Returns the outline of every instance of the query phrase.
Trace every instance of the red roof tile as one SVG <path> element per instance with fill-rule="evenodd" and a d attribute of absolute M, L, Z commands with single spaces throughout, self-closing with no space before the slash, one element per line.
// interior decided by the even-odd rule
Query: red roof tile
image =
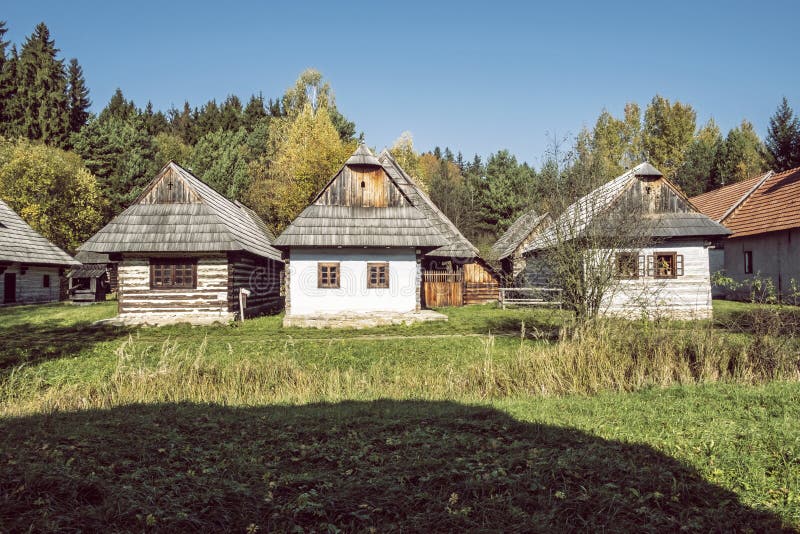
<path fill-rule="evenodd" d="M 800 227 L 800 167 L 769 177 L 727 218 L 722 223 L 734 232 L 730 237 L 739 237 Z"/>
<path fill-rule="evenodd" d="M 730 209 L 742 200 L 744 196 L 748 194 L 764 177 L 764 173 L 757 176 L 716 189 L 691 198 L 690 201 L 699 211 L 715 221 L 719 221 Z"/>

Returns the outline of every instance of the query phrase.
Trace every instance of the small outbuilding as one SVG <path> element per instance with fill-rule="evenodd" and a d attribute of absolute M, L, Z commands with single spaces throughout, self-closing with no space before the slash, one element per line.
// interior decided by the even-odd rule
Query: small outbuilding
<path fill-rule="evenodd" d="M 230 201 L 176 163 L 170 161 L 158 174 L 131 205 L 79 248 L 80 251 L 108 255 L 109 261 L 118 264 L 118 306 L 120 322 L 159 324 L 174 322 L 209 323 L 217 321 L 225 322 L 242 315 L 246 316 L 281 309 L 280 282 L 283 265 L 279 251 L 272 246 L 273 237 L 262 220 L 251 210 L 237 202 Z"/>
<path fill-rule="evenodd" d="M 645 316 L 684 319 L 704 319 L 712 316 L 711 286 L 708 250 L 714 240 L 727 235 L 730 231 L 697 210 L 681 191 L 649 163 L 642 163 L 594 190 L 571 205 L 523 250 L 527 260 L 525 277 L 534 285 L 543 281 L 554 287 L 565 282 L 554 279 L 546 258 L 559 248 L 579 251 L 575 255 L 583 269 L 583 279 L 569 282 L 584 286 L 608 274 L 606 292 L 600 292 L 599 312 L 604 315 L 632 318 Z"/>
<path fill-rule="evenodd" d="M 81 303 L 104 302 L 109 291 L 107 268 L 105 264 L 83 264 L 73 268 L 67 273 L 67 278 L 69 282 L 69 286 L 68 290 L 70 299 L 73 303 Z"/>
<path fill-rule="evenodd" d="M 79 262 L 31 228 L 27 223 L 4 202 L 0 199 L 0 273 L 2 277 L 2 287 L 0 287 L 0 305 L 19 304 L 30 304 L 56 302 L 61 299 L 61 282 L 65 269 L 74 266 L 79 266 Z"/>

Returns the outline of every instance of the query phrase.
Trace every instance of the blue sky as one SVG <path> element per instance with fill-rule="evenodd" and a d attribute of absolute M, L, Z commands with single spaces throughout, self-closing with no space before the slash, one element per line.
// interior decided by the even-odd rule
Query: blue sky
<path fill-rule="evenodd" d="M 96 111 L 102 108 L 118 86 L 141 107 L 149 100 L 160 110 L 187 100 L 194 106 L 234 93 L 244 98 L 260 90 L 266 97 L 279 96 L 307 66 L 319 69 L 332 84 L 340 110 L 363 131 L 369 144 L 382 148 L 408 129 L 420 151 L 446 145 L 469 156 L 508 148 L 521 159 L 540 165 L 549 135 L 576 134 L 583 125 L 591 126 L 603 107 L 619 116 L 626 102 L 635 101 L 644 107 L 655 93 L 693 105 L 701 123 L 713 117 L 725 131 L 747 117 L 764 136 L 770 116 L 784 94 L 795 108 L 800 108 L 800 50 L 795 37 L 800 4 L 796 2 L 590 2 L 388 2 L 167 2 L 77 2 L 25 0 L 4 4 L 1 17 L 7 20 L 10 40 L 19 44 L 40 20 L 47 23 L 64 58 L 77 57 L 83 66 Z"/>

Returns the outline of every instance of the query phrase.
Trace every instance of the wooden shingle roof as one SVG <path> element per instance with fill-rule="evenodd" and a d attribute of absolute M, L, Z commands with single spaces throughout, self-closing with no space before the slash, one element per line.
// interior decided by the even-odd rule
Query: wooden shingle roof
<path fill-rule="evenodd" d="M 420 208 L 420 202 L 409 196 L 398 181 L 398 175 L 391 173 L 366 146 L 360 145 L 338 173 L 334 176 L 317 196 L 311 205 L 305 208 L 274 242 L 274 246 L 285 249 L 292 247 L 415 247 L 431 249 L 440 247 L 448 243 L 432 222 Z"/>
<path fill-rule="evenodd" d="M 419 186 L 400 166 L 387 150 L 383 150 L 378 159 L 387 172 L 416 207 L 422 211 L 436 229 L 444 238 L 446 243 L 442 246 L 431 251 L 425 255 L 430 257 L 471 259 L 478 256 L 478 249 L 470 242 L 435 204 Z"/>
<path fill-rule="evenodd" d="M 82 251 L 107 254 L 114 253 L 184 253 L 245 251 L 262 257 L 280 260 L 280 252 L 270 244 L 274 238 L 260 218 L 253 212 L 241 204 L 230 201 L 174 162 L 170 162 L 164 167 L 133 204 L 116 217 L 78 249 Z M 169 186 L 172 191 L 172 181 L 176 182 L 176 189 L 181 191 L 181 198 L 165 201 L 163 197 L 167 193 L 162 182 L 171 179 Z"/>
<path fill-rule="evenodd" d="M 530 209 L 517 218 L 501 237 L 495 243 L 492 248 L 498 259 L 501 260 L 513 254 L 516 249 L 535 231 L 547 220 L 549 214 L 538 214 L 534 209 Z"/>
<path fill-rule="evenodd" d="M 685 202 L 687 211 L 679 212 L 663 212 L 643 214 L 643 223 L 650 222 L 647 231 L 653 237 L 659 238 L 724 236 L 730 234 L 729 230 L 700 212 L 696 211 L 690 202 L 650 164 L 645 162 L 631 169 L 614 179 L 600 186 L 571 205 L 550 225 L 525 248 L 525 252 L 547 249 L 558 244 L 559 239 L 574 239 L 583 236 L 590 226 L 602 228 L 606 220 L 602 216 L 619 203 L 625 194 L 638 179 L 661 178 L 674 195 L 678 196 Z M 613 228 L 608 229 L 612 232 L 617 230 Z"/>
<path fill-rule="evenodd" d="M 80 265 L 77 261 L 33 229 L 15 212 L 4 202 L 0 199 L 0 262 L 14 262 L 63 266 Z"/>

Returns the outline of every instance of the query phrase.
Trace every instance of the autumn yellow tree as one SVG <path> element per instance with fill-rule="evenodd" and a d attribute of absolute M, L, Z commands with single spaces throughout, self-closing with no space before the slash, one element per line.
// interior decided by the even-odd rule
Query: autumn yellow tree
<path fill-rule="evenodd" d="M 274 231 L 279 232 L 294 219 L 327 182 L 355 149 L 355 142 L 343 142 L 324 103 L 314 108 L 310 102 L 306 102 L 300 112 L 271 122 L 269 135 L 271 147 L 266 154 L 251 164 L 251 172 L 254 178 L 249 195 L 250 204 L 272 227 Z"/>
<path fill-rule="evenodd" d="M 104 203 L 101 197 L 96 177 L 85 167 L 80 157 L 75 154 L 39 143 L 21 139 L 15 142 L 0 139 L 0 197 L 33 228 L 55 244 L 69 252 L 74 252 L 77 247 L 97 230 L 102 221 L 102 210 Z"/>

